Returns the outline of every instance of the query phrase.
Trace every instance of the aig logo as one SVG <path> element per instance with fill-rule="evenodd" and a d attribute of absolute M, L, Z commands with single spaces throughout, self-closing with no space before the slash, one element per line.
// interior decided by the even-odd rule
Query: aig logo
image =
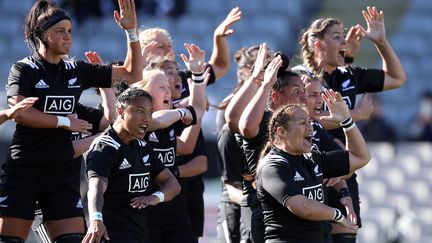
<path fill-rule="evenodd" d="M 73 96 L 46 96 L 44 111 L 44 113 L 55 114 L 70 114 L 74 111 L 75 97 Z"/>
<path fill-rule="evenodd" d="M 147 173 L 137 174 L 130 174 L 129 177 L 129 188 L 128 192 L 136 193 L 137 192 L 144 192 L 147 188 L 149 184 L 150 178 L 150 174 L 148 171 Z"/>
<path fill-rule="evenodd" d="M 322 184 L 321 184 L 313 186 L 304 188 L 303 189 L 303 195 L 309 198 L 310 199 L 324 203 L 324 198 L 323 193 Z"/>
<path fill-rule="evenodd" d="M 171 148 L 165 149 L 160 149 L 154 148 L 154 151 L 157 153 L 157 157 L 159 161 L 166 166 L 173 166 L 175 163 L 175 154 L 174 149 L 172 146 Z"/>

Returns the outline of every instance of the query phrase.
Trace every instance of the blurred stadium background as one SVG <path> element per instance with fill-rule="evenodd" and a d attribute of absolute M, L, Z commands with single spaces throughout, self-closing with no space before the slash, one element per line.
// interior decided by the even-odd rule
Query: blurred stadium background
<path fill-rule="evenodd" d="M 376 6 L 385 12 L 387 36 L 404 65 L 408 78 L 407 84 L 399 89 L 380 94 L 384 116 L 396 129 L 398 142 L 394 143 L 369 143 L 374 160 L 359 172 L 360 195 L 364 227 L 360 230 L 358 242 L 386 242 L 391 229 L 400 228 L 400 232 L 408 237 L 407 242 L 432 242 L 432 143 L 414 143 L 405 141 L 410 123 L 418 110 L 419 99 L 424 91 L 432 89 L 432 45 L 428 44 L 432 36 L 432 5 L 429 0 L 343 0 L 327 0 L 323 1 L 313 0 L 183 0 L 184 13 L 177 17 L 157 16 L 146 10 L 146 0 L 134 0 L 143 3 L 139 13 L 139 24 L 145 27 L 161 26 L 168 29 L 173 38 L 176 54 L 184 52 L 183 42 L 195 43 L 204 49 L 209 57 L 211 52 L 213 31 L 224 18 L 231 8 L 239 5 L 243 13 L 242 20 L 234 25 L 235 34 L 229 37 L 229 46 L 232 54 L 239 48 L 266 42 L 274 49 L 284 51 L 290 58 L 298 53 L 298 37 L 301 30 L 317 17 L 330 16 L 338 18 L 348 27 L 358 23 L 366 26 L 360 11 L 367 6 Z M 111 12 L 102 16 L 89 18 L 79 23 L 74 19 L 73 45 L 71 56 L 84 60 L 84 52 L 88 50 L 96 51 L 107 61 L 124 59 L 125 48 L 125 35 L 115 24 Z M 34 0 L 1 0 L 0 5 L 0 86 L 5 87 L 10 67 L 16 61 L 30 54 L 23 40 L 22 27 L 24 17 Z M 219 172 L 215 154 L 216 146 L 215 108 L 211 108 L 204 120 L 203 129 L 209 142 L 209 171 L 206 175 L 206 224 L 205 235 L 201 242 L 214 242 L 216 233 L 217 200 L 220 191 Z M 211 104 L 217 104 L 232 90 L 236 82 L 234 62 L 230 73 L 207 90 Z M 381 62 L 375 49 L 369 41 L 363 39 L 360 54 L 354 61 L 358 66 L 381 67 Z M 14 123 L 10 121 L 0 127 L 0 161 L 4 161 L 14 128 Z M 93 106 L 98 101 L 93 91 L 87 91 L 82 98 L 82 102 Z M 111 0 L 83 0 L 78 12 L 88 10 L 87 2 L 97 2 L 105 4 Z M 0 90 L 0 108 L 6 108 L 6 99 L 5 88 Z M 400 220 L 395 222 L 394 218 L 398 210 L 404 213 Z M 72 12 L 68 11 L 73 18 Z"/>

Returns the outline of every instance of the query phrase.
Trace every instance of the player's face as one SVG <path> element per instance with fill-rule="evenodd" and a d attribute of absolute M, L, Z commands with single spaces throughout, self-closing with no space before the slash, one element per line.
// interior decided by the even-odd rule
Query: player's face
<path fill-rule="evenodd" d="M 178 73 L 178 66 L 173 62 L 165 62 L 162 67 L 168 79 L 170 86 L 172 100 L 177 99 L 181 97 L 182 81 L 180 76 Z"/>
<path fill-rule="evenodd" d="M 311 152 L 311 145 L 312 147 L 311 141 L 313 134 L 313 129 L 310 118 L 306 111 L 301 108 L 297 108 L 294 112 L 293 117 L 288 123 L 288 125 L 284 132 L 279 134 L 282 134 L 281 141 L 285 144 L 286 152 L 296 155 L 302 154 L 303 153 L 307 153 Z"/>
<path fill-rule="evenodd" d="M 320 42 L 320 48 L 316 49 L 319 53 L 321 58 L 318 62 L 323 66 L 325 71 L 332 70 L 339 66 L 344 66 L 344 60 L 345 52 L 347 47 L 346 42 L 344 35 L 344 30 L 342 24 L 335 24 L 330 27 L 327 30 L 324 34 L 323 38 Z"/>
<path fill-rule="evenodd" d="M 132 105 L 126 106 L 123 113 L 124 127 L 128 132 L 131 136 L 139 139 L 143 139 L 148 127 L 152 120 L 153 107 L 150 99 L 146 97 L 138 97 Z"/>
<path fill-rule="evenodd" d="M 156 47 L 150 50 L 149 51 L 147 55 L 148 55 L 154 58 L 157 57 L 165 57 L 169 59 L 170 60 L 174 60 L 174 52 L 172 44 L 170 39 L 165 34 L 161 33 L 155 33 L 151 40 L 157 42 Z"/>
<path fill-rule="evenodd" d="M 153 100 L 153 106 L 154 110 L 162 110 L 171 109 L 172 105 L 170 86 L 168 79 L 165 74 L 161 73 L 157 73 L 152 76 L 147 84 L 146 83 L 145 90 L 152 96 Z"/>
<path fill-rule="evenodd" d="M 321 83 L 318 81 L 312 81 L 308 83 L 307 83 L 305 87 L 306 87 L 307 100 L 307 107 L 309 114 L 313 119 L 318 120 L 321 115 L 323 104 L 323 100 L 321 96 L 322 88 Z"/>
<path fill-rule="evenodd" d="M 288 77 L 292 80 L 290 80 L 289 84 L 284 87 L 282 92 L 277 92 L 275 103 L 276 104 L 280 106 L 288 104 L 306 104 L 306 98 L 305 89 L 304 85 L 302 81 L 299 77 Z"/>
<path fill-rule="evenodd" d="M 72 26 L 71 21 L 65 19 L 57 23 L 48 29 L 45 35 L 45 39 L 47 46 L 48 52 L 54 55 L 67 55 L 70 51 L 72 43 Z"/>

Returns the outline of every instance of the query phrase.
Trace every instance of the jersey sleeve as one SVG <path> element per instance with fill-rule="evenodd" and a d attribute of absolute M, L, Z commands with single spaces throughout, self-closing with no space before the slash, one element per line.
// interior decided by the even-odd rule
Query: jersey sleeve
<path fill-rule="evenodd" d="M 236 141 L 234 136 L 226 126 L 224 126 L 219 135 L 217 141 L 218 148 L 219 154 L 219 158 L 222 175 L 222 179 L 225 183 L 225 181 L 237 181 L 242 182 L 242 163 L 244 159 L 244 155 L 241 149 L 238 145 Z"/>
<path fill-rule="evenodd" d="M 78 102 L 76 112 L 78 116 L 78 118 L 86 121 L 92 124 L 92 128 L 91 133 L 94 134 L 99 132 L 100 130 L 100 123 L 104 114 L 103 113 L 102 111 L 91 107 L 86 106 Z"/>
<path fill-rule="evenodd" d="M 314 161 L 320 161 L 321 163 L 324 178 L 331 178 L 346 175 L 349 173 L 350 166 L 349 163 L 349 152 L 340 149 L 335 151 L 325 152 L 321 152 L 313 151 L 312 155 Z"/>
<path fill-rule="evenodd" d="M 362 68 L 354 66 L 354 70 L 355 74 L 358 78 L 358 87 L 357 92 L 358 94 L 368 92 L 379 92 L 383 91 L 384 85 L 384 71 L 380 69 L 374 69 Z"/>
<path fill-rule="evenodd" d="M 295 169 L 291 167 L 287 164 L 277 163 L 271 163 L 263 165 L 260 172 L 261 181 L 263 189 L 267 192 L 274 198 L 282 205 L 285 205 L 286 200 L 296 195 L 302 195 L 302 191 L 300 187 L 296 185 L 294 179 L 295 173 Z"/>
<path fill-rule="evenodd" d="M 317 126 L 318 127 L 315 127 L 319 133 L 321 147 L 318 149 L 321 151 L 325 151 L 327 152 L 335 150 L 339 150 L 342 148 L 334 141 L 334 137 L 329 133 L 322 128 Z"/>
<path fill-rule="evenodd" d="M 7 96 L 8 98 L 19 95 L 26 97 L 31 97 L 31 85 L 33 79 L 31 73 L 31 67 L 26 64 L 22 62 L 17 62 L 11 67 L 6 87 L 7 91 Z M 34 67 L 36 68 L 36 64 Z"/>
<path fill-rule="evenodd" d="M 82 87 L 84 90 L 90 87 L 107 88 L 111 87 L 112 71 L 112 67 L 109 65 L 95 65 L 81 61 L 77 61 L 78 71 L 78 76 L 83 80 Z"/>
<path fill-rule="evenodd" d="M 150 176 L 153 180 L 155 178 L 166 168 L 157 157 L 156 153 L 152 150 L 150 150 L 150 155 L 151 159 L 150 166 Z"/>
<path fill-rule="evenodd" d="M 95 144 L 91 150 L 86 154 L 85 159 L 87 176 L 90 178 L 95 176 L 99 176 L 109 178 L 111 171 L 114 166 L 117 152 L 116 148 L 104 143 L 98 142 L 100 143 Z"/>

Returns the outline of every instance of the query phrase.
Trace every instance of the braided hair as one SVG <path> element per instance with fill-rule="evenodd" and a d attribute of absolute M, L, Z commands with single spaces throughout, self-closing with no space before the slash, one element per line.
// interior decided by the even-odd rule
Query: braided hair
<path fill-rule="evenodd" d="M 307 30 L 303 31 L 302 35 L 300 40 L 301 50 L 300 56 L 302 57 L 304 66 L 312 71 L 315 75 L 320 76 L 322 75 L 322 70 L 319 70 L 318 64 L 315 60 L 315 54 L 313 50 L 314 48 L 314 42 L 317 40 L 322 39 L 327 30 L 334 25 L 342 23 L 338 20 L 333 18 L 321 18 L 314 21 Z"/>

